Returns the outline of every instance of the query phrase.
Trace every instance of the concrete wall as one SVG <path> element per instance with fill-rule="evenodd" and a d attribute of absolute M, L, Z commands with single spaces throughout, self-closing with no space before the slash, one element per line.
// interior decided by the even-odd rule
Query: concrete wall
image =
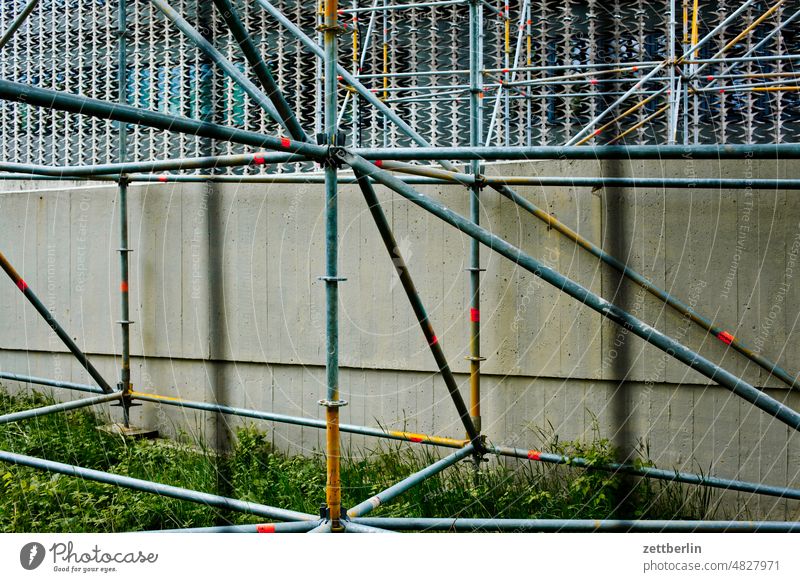
<path fill-rule="evenodd" d="M 130 201 L 133 379 L 136 389 L 317 418 L 324 414 L 316 402 L 324 395 L 324 290 L 317 277 L 323 273 L 323 192 L 321 186 L 271 185 L 214 186 L 159 184 L 131 187 Z M 497 443 L 537 446 L 537 428 L 551 426 L 561 440 L 591 436 L 593 425 L 625 451 L 645 442 L 658 465 L 776 484 L 799 486 L 800 439 L 790 429 L 496 255 L 483 251 L 484 432 Z M 792 192 L 526 187 L 518 191 L 697 309 L 793 371 L 800 367 L 797 324 L 800 211 Z M 342 410 L 342 421 L 454 436 L 463 433 L 392 267 L 357 189 L 342 187 L 340 273 L 349 280 L 341 285 L 341 393 L 351 404 Z M 119 352 L 116 189 L 112 186 L 0 183 L 0 248 L 111 381 L 117 378 L 114 354 Z M 529 253 L 680 340 L 798 410 L 800 398 L 750 362 L 658 302 L 564 238 L 489 189 L 483 196 L 482 223 Z M 449 359 L 467 395 L 466 361 L 468 332 L 467 238 L 395 195 L 378 192 Z M 87 377 L 9 281 L 0 286 L 0 370 L 78 381 Z M 539 162 L 490 166 L 489 173 L 559 175 L 799 177 L 792 164 L 746 160 L 735 162 Z M 164 432 L 197 431 L 212 442 L 225 444 L 226 422 L 209 415 L 146 404 L 134 412 L 135 423 L 155 425 Z M 265 424 L 279 448 L 311 454 L 323 445 L 319 430 Z M 728 497 L 740 514 L 799 518 L 797 504 L 741 495 Z M 461 187 L 426 187 L 423 191 L 466 215 L 468 199 Z M 375 444 L 355 437 L 348 442 L 356 451 Z"/>

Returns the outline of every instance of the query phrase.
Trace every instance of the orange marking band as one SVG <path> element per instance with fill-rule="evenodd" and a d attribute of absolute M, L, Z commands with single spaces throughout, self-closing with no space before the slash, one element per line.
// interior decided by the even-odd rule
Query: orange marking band
<path fill-rule="evenodd" d="M 257 525 L 257 533 L 275 533 L 276 529 L 275 524 L 261 524 Z"/>
<path fill-rule="evenodd" d="M 290 148 L 291 146 L 291 141 L 287 138 L 281 138 L 281 147 L 286 148 Z"/>
<path fill-rule="evenodd" d="M 21 278 L 17 281 L 17 285 L 20 291 L 23 292 L 28 289 L 28 284 Z"/>
<path fill-rule="evenodd" d="M 729 345 L 733 342 L 735 338 L 733 335 L 726 331 L 721 331 L 717 336 L 718 339 L 727 345 Z"/>
<path fill-rule="evenodd" d="M 120 291 L 126 293 L 129 291 L 129 286 L 127 281 L 122 281 L 120 284 Z"/>
<path fill-rule="evenodd" d="M 529 450 L 527 454 L 528 459 L 537 461 L 541 459 L 541 454 L 539 451 L 533 450 Z"/>

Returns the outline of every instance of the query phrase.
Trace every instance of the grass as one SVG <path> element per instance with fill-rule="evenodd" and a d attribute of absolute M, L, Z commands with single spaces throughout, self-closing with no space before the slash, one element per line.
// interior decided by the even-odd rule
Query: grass
<path fill-rule="evenodd" d="M 231 453 L 219 456 L 196 442 L 193 448 L 165 440 L 131 441 L 96 430 L 105 421 L 87 410 L 78 410 L 0 426 L 0 449 L 173 485 L 316 514 L 325 498 L 325 458 L 290 457 L 275 450 L 263 433 L 250 426 L 238 430 Z M 584 518 L 711 519 L 716 503 L 711 488 L 689 488 L 668 482 L 640 480 L 602 472 L 533 463 L 501 460 L 483 465 L 477 475 L 473 463 L 462 462 L 429 479 L 371 514 L 375 516 L 412 517 Z M 66 476 L 0 463 L 0 532 L 110 532 L 204 526 L 229 523 L 256 523 L 264 519 Z M 348 508 L 440 458 L 432 447 L 380 442 L 371 450 L 342 460 L 343 504 Z M 541 432 L 548 439 L 547 450 L 568 455 L 580 455 L 599 463 L 615 460 L 615 450 L 596 433 L 590 442 L 561 442 L 551 433 Z M 11 396 L 0 389 L 0 414 L 52 404 L 53 400 L 40 394 Z"/>

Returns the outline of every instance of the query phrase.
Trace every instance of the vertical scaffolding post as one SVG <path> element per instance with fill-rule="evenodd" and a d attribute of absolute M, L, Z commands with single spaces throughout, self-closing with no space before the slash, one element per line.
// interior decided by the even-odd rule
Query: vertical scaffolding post
<path fill-rule="evenodd" d="M 510 11 L 510 4 L 509 0 L 505 0 L 504 5 L 504 14 L 505 18 L 504 27 L 504 70 L 502 91 L 504 99 L 503 115 L 504 119 L 504 142 L 507 147 L 511 145 L 510 136 L 510 90 L 509 83 L 510 81 L 509 70 L 511 66 L 510 61 L 510 41 L 511 33 L 510 26 L 511 22 Z M 514 68 L 518 64 L 514 62 Z"/>
<path fill-rule="evenodd" d="M 676 40 L 676 0 L 668 0 L 669 4 L 668 27 L 667 36 L 668 42 L 667 53 L 670 64 L 669 75 L 669 104 L 667 128 L 668 133 L 667 142 L 670 146 L 675 143 L 675 129 L 672 124 L 676 121 L 675 112 L 679 97 L 677 91 L 675 70 L 676 64 L 675 44 Z"/>
<path fill-rule="evenodd" d="M 467 357 L 470 363 L 470 417 L 476 430 L 480 435 L 481 429 L 480 396 L 480 362 L 485 359 L 480 356 L 480 271 L 480 244 L 473 238 L 470 242 L 470 264 L 468 268 L 470 284 L 470 353 Z M 477 148 L 482 142 L 483 116 L 482 98 L 483 94 L 483 7 L 480 0 L 471 0 L 469 6 L 470 56 L 470 145 Z M 475 224 L 479 224 L 480 216 L 480 192 L 482 185 L 478 178 L 482 173 L 480 160 L 472 160 L 471 165 L 471 173 L 477 178 L 471 186 L 470 207 L 470 217 Z"/>
<path fill-rule="evenodd" d="M 338 185 L 337 166 L 331 155 L 325 163 L 326 217 L 326 273 L 323 278 L 326 290 L 326 362 L 327 396 L 319 403 L 326 407 L 326 449 L 327 461 L 326 502 L 332 532 L 344 532 L 341 522 L 340 442 L 339 419 L 339 408 L 347 404 L 340 399 L 338 373 L 338 283 L 342 280 L 338 275 L 338 205 L 337 196 Z M 338 0 L 324 0 L 323 23 L 321 27 L 323 35 L 324 59 L 323 99 L 324 103 L 324 140 L 329 149 L 342 144 L 338 143 L 337 118 L 338 109 L 337 96 L 337 36 L 340 31 L 338 24 Z"/>
<path fill-rule="evenodd" d="M 121 314 L 119 323 L 121 327 L 121 363 L 119 388 L 123 394 L 121 402 L 125 428 L 129 427 L 129 415 L 131 403 L 130 394 L 132 388 L 130 370 L 130 332 L 129 293 L 129 254 L 127 196 L 128 178 L 123 175 L 119 178 L 118 197 L 119 201 L 120 239 L 120 296 Z M 118 100 L 121 105 L 126 105 L 127 97 L 127 56 L 126 49 L 127 11 L 126 0 L 119 0 L 118 11 Z M 121 164 L 127 161 L 127 123 L 118 122 L 118 157 Z"/>

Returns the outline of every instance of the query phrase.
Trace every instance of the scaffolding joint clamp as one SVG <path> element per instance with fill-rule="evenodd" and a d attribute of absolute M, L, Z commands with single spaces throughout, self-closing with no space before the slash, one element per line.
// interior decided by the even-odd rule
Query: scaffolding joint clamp
<path fill-rule="evenodd" d="M 348 402 L 345 400 L 334 400 L 322 399 L 318 401 L 319 405 L 324 406 L 330 408 L 338 408 L 343 407 L 348 405 Z"/>
<path fill-rule="evenodd" d="M 315 27 L 317 31 L 325 33 L 326 32 L 331 31 L 338 35 L 347 34 L 349 31 L 345 27 L 338 24 L 334 25 L 329 25 L 322 23 Z"/>
<path fill-rule="evenodd" d="M 466 270 L 464 271 L 473 272 L 484 272 L 488 269 L 477 267 L 468 267 L 464 269 Z"/>
<path fill-rule="evenodd" d="M 480 356 L 465 356 L 464 359 L 468 361 L 475 362 L 479 362 L 486 361 L 487 358 Z"/>
<path fill-rule="evenodd" d="M 342 167 L 346 162 L 347 152 L 343 146 L 346 140 L 344 132 L 340 131 L 333 143 L 329 146 L 326 159 L 326 163 L 329 163 L 337 167 Z"/>
<path fill-rule="evenodd" d="M 329 276 L 320 276 L 316 279 L 330 284 L 331 283 L 335 283 L 347 281 L 347 277 Z"/>

